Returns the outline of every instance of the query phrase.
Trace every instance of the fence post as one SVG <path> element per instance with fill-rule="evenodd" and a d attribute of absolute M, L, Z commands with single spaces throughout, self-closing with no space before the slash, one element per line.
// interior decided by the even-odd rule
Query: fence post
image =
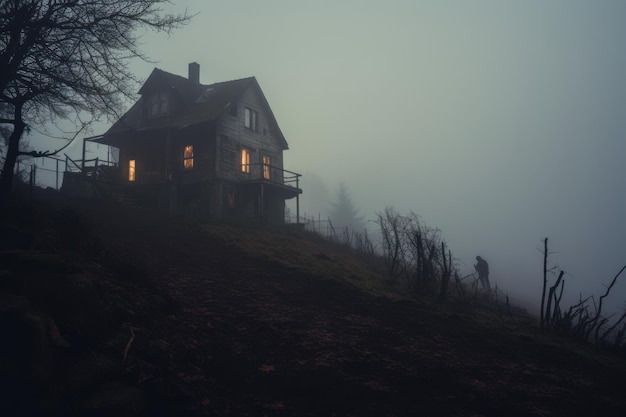
<path fill-rule="evenodd" d="M 82 150 L 82 157 L 81 168 L 81 172 L 84 172 L 85 164 L 86 145 L 86 141 L 84 137 L 83 139 Z"/>
<path fill-rule="evenodd" d="M 297 219 L 297 224 L 300 224 L 300 211 L 299 192 L 296 197 Z M 296 176 L 296 188 L 298 191 L 299 187 L 299 178 L 300 177 Z"/>
<path fill-rule="evenodd" d="M 33 192 L 34 173 L 34 166 L 36 165 L 32 165 L 31 167 L 29 181 L 29 190 L 31 197 Z"/>

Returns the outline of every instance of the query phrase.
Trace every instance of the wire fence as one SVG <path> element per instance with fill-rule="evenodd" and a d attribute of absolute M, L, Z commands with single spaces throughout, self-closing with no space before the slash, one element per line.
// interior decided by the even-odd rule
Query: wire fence
<path fill-rule="evenodd" d="M 304 229 L 308 231 L 314 232 L 326 238 L 335 239 L 339 237 L 343 231 L 344 228 L 335 228 L 329 218 L 324 219 L 318 214 L 317 218 L 314 216 L 309 216 L 305 213 L 302 217 L 302 222 L 304 225 Z"/>
<path fill-rule="evenodd" d="M 56 157 L 46 156 L 40 157 L 21 157 L 17 159 L 15 167 L 15 175 L 22 181 L 29 184 L 30 187 L 39 186 L 53 188 L 58 191 L 62 185 L 63 179 L 63 173 L 66 168 L 67 161 Z"/>

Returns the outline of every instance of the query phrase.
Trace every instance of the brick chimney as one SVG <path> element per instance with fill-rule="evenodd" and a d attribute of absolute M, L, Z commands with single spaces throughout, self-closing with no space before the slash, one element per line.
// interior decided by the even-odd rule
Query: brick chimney
<path fill-rule="evenodd" d="M 200 66 L 197 62 L 193 62 L 189 64 L 188 73 L 188 79 L 194 83 L 195 84 L 200 84 L 199 78 L 200 74 Z"/>

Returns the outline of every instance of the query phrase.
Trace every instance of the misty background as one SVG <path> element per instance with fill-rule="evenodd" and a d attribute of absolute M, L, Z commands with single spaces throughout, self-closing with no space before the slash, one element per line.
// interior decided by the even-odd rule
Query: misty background
<path fill-rule="evenodd" d="M 579 294 L 599 296 L 626 261 L 626 20 L 626 1 L 504 1 L 333 1 L 173 0 L 171 11 L 197 13 L 191 23 L 169 36 L 161 34 L 144 35 L 142 48 L 155 63 L 135 62 L 132 67 L 137 76 L 145 80 L 155 66 L 186 77 L 188 62 L 199 62 L 202 84 L 256 76 L 291 148 L 285 154 L 285 169 L 302 173 L 301 213 L 327 218 L 343 183 L 365 227 L 374 232 L 376 213 L 391 205 L 400 213 L 416 212 L 427 226 L 440 229 L 463 274 L 472 273 L 476 254 L 490 262 L 492 284 L 538 305 L 541 295 L 543 238 L 549 237 L 550 265 L 565 269 L 565 298 L 577 301 Z M 614 309 L 623 307 L 626 296 L 626 279 L 621 280 L 606 303 Z M 43 140 L 34 130 L 27 139 L 35 150 L 58 148 L 64 141 Z M 78 140 L 65 151 L 80 160 L 82 145 Z M 103 134 L 112 122 L 102 121 L 94 126 L 92 134 Z"/>

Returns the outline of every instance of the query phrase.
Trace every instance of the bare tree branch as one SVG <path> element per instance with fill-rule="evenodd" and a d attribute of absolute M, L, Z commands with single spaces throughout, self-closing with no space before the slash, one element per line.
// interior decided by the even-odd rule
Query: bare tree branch
<path fill-rule="evenodd" d="M 42 125 L 75 115 L 88 114 L 95 120 L 100 117 L 114 118 L 120 116 L 125 98 L 131 98 L 139 81 L 129 69 L 130 59 L 148 59 L 138 48 L 140 30 L 169 33 L 189 22 L 191 16 L 186 12 L 178 15 L 165 13 L 162 6 L 168 0 L 4 0 L 0 5 L 0 123 L 12 126 L 0 183 L 0 198 L 9 194 L 15 161 L 19 153 L 19 141 L 29 125 Z M 53 151 L 45 151 L 40 154 L 53 154 Z"/>

